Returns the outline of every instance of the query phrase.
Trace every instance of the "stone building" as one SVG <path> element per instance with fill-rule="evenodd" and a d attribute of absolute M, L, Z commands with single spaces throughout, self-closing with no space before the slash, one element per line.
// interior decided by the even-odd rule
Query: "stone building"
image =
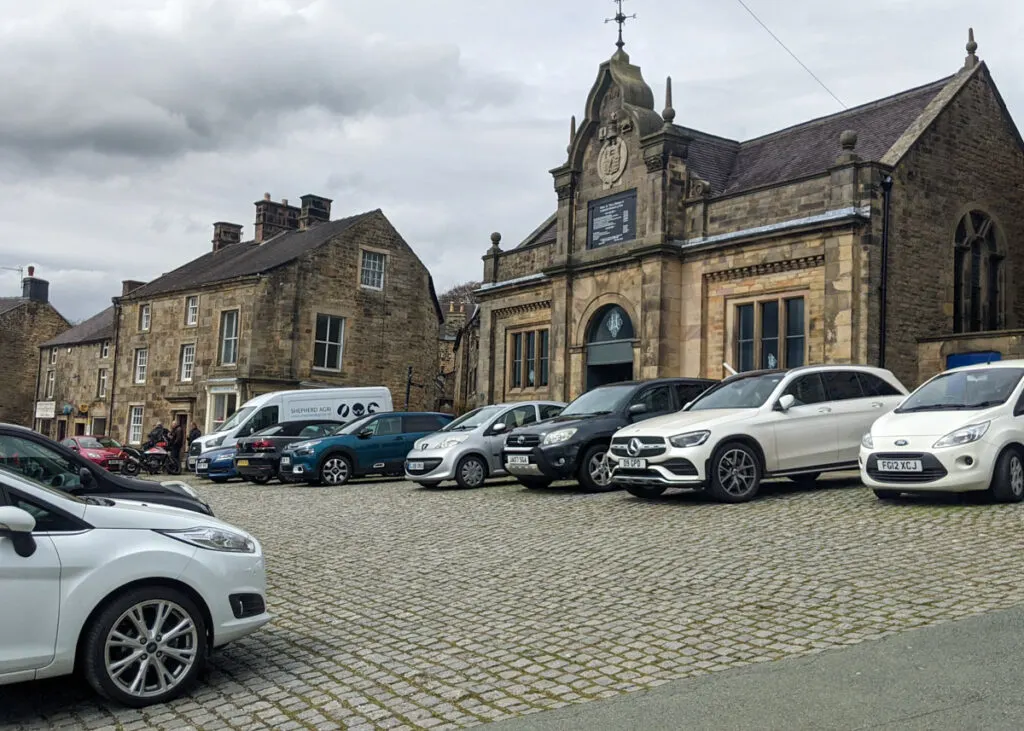
<path fill-rule="evenodd" d="M 478 370 L 480 332 L 479 305 L 473 305 L 471 311 L 462 326 L 456 334 L 453 346 L 453 355 L 455 372 L 453 393 L 454 405 L 454 413 L 460 415 L 481 404 L 482 396 L 478 391 Z"/>
<path fill-rule="evenodd" d="M 465 324 L 467 315 L 465 302 L 447 301 L 447 307 L 442 297 L 442 308 L 445 314 L 439 341 L 439 366 L 437 384 L 440 394 L 438 398 L 438 410 L 449 413 L 453 411 L 455 403 L 455 384 L 457 372 L 455 346 L 458 334 Z"/>
<path fill-rule="evenodd" d="M 28 276 L 22 279 L 22 297 L 0 297 L 0 352 L 3 364 L 0 368 L 0 422 L 16 424 L 29 427 L 33 426 L 33 406 L 40 360 L 40 345 L 70 327 L 70 323 L 48 302 L 49 282 L 34 276 L 34 267 L 28 267 Z M 45 409 L 41 416 L 50 416 Z"/>
<path fill-rule="evenodd" d="M 136 443 L 157 423 L 195 422 L 208 433 L 252 396 L 284 389 L 380 385 L 390 387 L 396 409 L 404 409 L 408 368 L 413 369 L 413 381 L 428 386 L 411 390 L 409 409 L 435 408 L 438 349 L 423 343 L 436 343 L 443 318 L 428 270 L 380 210 L 331 221 L 331 200 L 313 195 L 302 196 L 301 207 L 271 200 L 269 194 L 256 203 L 255 237 L 243 243 L 240 224 L 215 222 L 211 252 L 114 300 L 115 355 L 112 433 Z"/>
<path fill-rule="evenodd" d="M 727 363 L 735 370 L 851 362 L 888 366 L 909 386 L 980 349 L 1007 353 L 1024 334 L 1024 300 L 1011 284 L 1024 270 L 1024 146 L 986 65 L 978 60 L 972 31 L 965 64 L 951 76 L 899 94 L 748 141 L 731 140 L 676 124 L 669 78 L 663 111 L 655 111 L 655 95 L 622 47 L 600 67 L 578 129 L 573 117 L 567 159 L 552 171 L 558 210 L 519 245 L 506 252 L 497 233 L 484 259 L 484 284 L 475 292 L 481 304 L 477 403 L 541 397 L 567 399 L 607 381 L 675 375 L 724 377 Z"/>
<path fill-rule="evenodd" d="M 43 343 L 39 347 L 35 430 L 56 440 L 62 440 L 67 436 L 89 434 L 99 436 L 106 435 L 110 425 L 109 410 L 112 385 L 114 318 L 114 307 L 109 308 Z"/>

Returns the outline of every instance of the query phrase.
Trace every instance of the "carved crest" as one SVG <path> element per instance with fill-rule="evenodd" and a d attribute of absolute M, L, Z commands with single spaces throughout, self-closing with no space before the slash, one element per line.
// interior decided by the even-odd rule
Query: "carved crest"
<path fill-rule="evenodd" d="M 625 169 L 627 154 L 627 148 L 625 143 L 620 137 L 616 136 L 606 139 L 599 155 L 598 162 L 598 172 L 605 188 L 611 187 L 618 181 Z"/>
<path fill-rule="evenodd" d="M 622 317 L 619 315 L 618 311 L 613 311 L 608 320 L 606 325 L 608 330 L 613 338 L 616 338 L 622 327 L 623 323 Z"/>

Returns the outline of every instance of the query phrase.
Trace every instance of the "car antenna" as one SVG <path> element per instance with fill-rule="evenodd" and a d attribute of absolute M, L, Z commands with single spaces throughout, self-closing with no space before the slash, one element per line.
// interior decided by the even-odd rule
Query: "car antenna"
<path fill-rule="evenodd" d="M 728 371 L 730 375 L 737 375 L 737 371 L 731 367 L 731 365 L 726 362 L 723 362 L 723 367 Z"/>

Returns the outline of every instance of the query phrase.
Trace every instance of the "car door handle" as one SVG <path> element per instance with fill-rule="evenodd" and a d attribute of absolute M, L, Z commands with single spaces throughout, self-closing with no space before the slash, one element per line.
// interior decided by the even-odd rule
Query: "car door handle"
<path fill-rule="evenodd" d="M 818 413 L 831 413 L 832 409 L 829 407 L 822 407 L 818 409 Z"/>
<path fill-rule="evenodd" d="M 874 408 L 882 408 L 884 404 L 881 402 L 872 402 L 871 407 Z"/>

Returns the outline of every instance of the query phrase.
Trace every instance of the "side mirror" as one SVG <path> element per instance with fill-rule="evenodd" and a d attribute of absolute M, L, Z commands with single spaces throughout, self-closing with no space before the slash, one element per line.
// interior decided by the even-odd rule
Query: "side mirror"
<path fill-rule="evenodd" d="M 361 431 L 357 435 L 359 439 L 367 439 L 373 436 L 373 432 L 369 429 L 365 429 Z"/>
<path fill-rule="evenodd" d="M 23 509 L 11 506 L 2 506 L 0 510 L 0 538 L 10 538 L 17 555 L 23 558 L 27 558 L 33 555 L 36 549 L 36 544 L 32 532 L 35 528 L 36 522 L 33 516 Z"/>
<path fill-rule="evenodd" d="M 80 481 L 83 486 L 89 486 L 93 484 L 94 478 L 93 473 L 89 469 L 85 467 L 81 467 L 79 471 L 79 477 Z"/>
<path fill-rule="evenodd" d="M 780 411 L 785 412 L 792 408 L 796 402 L 795 397 L 791 394 L 785 394 L 780 397 L 776 405 L 776 409 Z"/>
<path fill-rule="evenodd" d="M 491 428 L 491 434 L 499 434 L 506 431 L 508 425 L 504 422 L 498 422 L 493 424 Z"/>
<path fill-rule="evenodd" d="M 631 416 L 636 415 L 645 414 L 648 410 L 646 404 L 642 403 L 632 404 L 628 409 L 628 412 Z"/>

